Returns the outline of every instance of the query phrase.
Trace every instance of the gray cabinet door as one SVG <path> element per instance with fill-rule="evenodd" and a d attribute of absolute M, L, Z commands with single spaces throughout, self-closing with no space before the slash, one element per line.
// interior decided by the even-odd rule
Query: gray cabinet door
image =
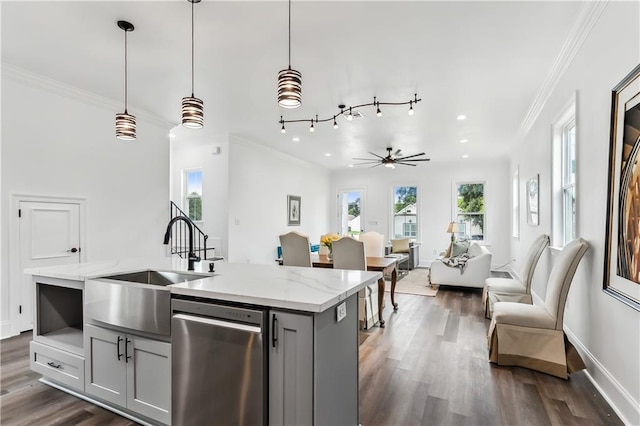
<path fill-rule="evenodd" d="M 313 320 L 312 316 L 296 314 L 272 310 L 270 316 L 271 338 L 269 342 L 270 351 L 269 364 L 269 422 L 270 426 L 289 425 L 311 425 L 313 421 Z"/>
<path fill-rule="evenodd" d="M 124 350 L 125 350 L 124 334 L 89 325 L 85 325 L 84 330 L 86 357 L 85 362 L 85 392 L 121 406 L 126 406 L 126 371 Z"/>
<path fill-rule="evenodd" d="M 127 371 L 127 408 L 146 416 L 166 424 L 170 424 L 171 390 L 171 343 L 158 341 L 127 335 L 126 338 L 130 340 L 127 344 L 129 358 L 126 365 Z"/>

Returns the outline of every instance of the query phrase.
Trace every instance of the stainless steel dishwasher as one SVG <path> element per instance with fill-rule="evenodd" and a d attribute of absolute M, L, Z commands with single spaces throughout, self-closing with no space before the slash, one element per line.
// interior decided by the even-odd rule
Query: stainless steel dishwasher
<path fill-rule="evenodd" d="M 220 305 L 192 300 L 172 299 L 172 426 L 209 425 L 266 425 L 268 421 L 267 349 L 265 345 L 268 311 Z"/>

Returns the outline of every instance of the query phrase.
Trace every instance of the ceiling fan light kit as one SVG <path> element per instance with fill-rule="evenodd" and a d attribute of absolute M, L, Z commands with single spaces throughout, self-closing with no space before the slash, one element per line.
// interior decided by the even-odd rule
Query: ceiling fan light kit
<path fill-rule="evenodd" d="M 127 33 L 134 30 L 134 26 L 130 23 L 126 21 L 117 21 L 117 26 L 124 31 L 124 101 L 124 112 L 122 113 L 116 114 L 116 121 L 115 125 L 116 129 L 116 138 L 123 140 L 136 140 L 136 118 L 127 111 L 128 90 L 127 57 Z"/>
<path fill-rule="evenodd" d="M 202 100 L 194 96 L 194 4 L 199 2 L 202 0 L 188 0 L 191 4 L 191 87 L 192 91 L 191 96 L 182 98 L 181 106 L 182 116 L 182 126 L 189 128 L 202 128 L 204 125 L 204 105 Z"/>
<path fill-rule="evenodd" d="M 279 105 L 284 108 L 291 109 L 300 107 L 302 102 L 302 74 L 298 71 L 291 68 L 291 0 L 289 0 L 288 39 L 288 68 L 283 70 L 279 71 L 277 80 L 278 102 Z"/>
<path fill-rule="evenodd" d="M 319 119 L 317 114 L 315 119 L 305 119 L 285 120 L 282 115 L 281 118 L 278 122 L 281 126 L 281 132 L 286 134 L 286 124 L 304 122 L 311 122 L 312 129 L 314 124 L 326 122 L 332 122 L 334 129 L 338 128 L 336 117 L 343 116 L 349 121 L 353 121 L 354 119 L 363 117 L 361 113 L 356 109 L 370 106 L 374 106 L 376 109 L 376 114 L 378 117 L 382 116 L 382 111 L 380 108 L 381 105 L 388 106 L 398 106 L 409 105 L 408 115 L 413 115 L 414 111 L 414 105 L 421 101 L 418 97 L 416 92 L 413 99 L 403 102 L 379 102 L 375 96 L 372 103 L 365 103 L 347 107 L 343 104 L 338 105 L 339 111 L 335 114 L 324 119 Z"/>

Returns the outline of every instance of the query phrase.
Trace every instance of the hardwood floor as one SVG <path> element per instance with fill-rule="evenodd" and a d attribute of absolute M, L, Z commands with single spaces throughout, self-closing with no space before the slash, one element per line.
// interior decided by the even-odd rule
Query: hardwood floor
<path fill-rule="evenodd" d="M 521 368 L 499 367 L 490 364 L 487 359 L 486 332 L 488 325 L 482 314 L 480 292 L 475 290 L 448 289 L 441 287 L 436 298 L 403 294 L 396 295 L 401 310 L 393 314 L 388 302 L 384 312 L 387 328 L 361 332 L 360 359 L 360 416 L 362 426 L 381 425 L 618 425 L 623 424 L 587 379 L 584 372 L 573 374 L 568 381 Z M 1 341 L 0 408 L 0 424 L 8 425 L 133 425 L 131 421 L 94 405 L 38 382 L 40 376 L 29 369 L 28 344 L 32 335 L 28 333 Z"/>

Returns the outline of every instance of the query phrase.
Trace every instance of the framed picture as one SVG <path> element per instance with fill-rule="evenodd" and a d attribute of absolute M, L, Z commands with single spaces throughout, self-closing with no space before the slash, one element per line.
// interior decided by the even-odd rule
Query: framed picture
<path fill-rule="evenodd" d="M 527 204 L 527 224 L 535 226 L 539 225 L 539 176 L 537 173 L 535 176 L 528 180 L 526 184 Z"/>
<path fill-rule="evenodd" d="M 287 207 L 288 217 L 287 224 L 290 226 L 300 225 L 301 211 L 301 197 L 299 196 L 287 195 Z"/>
<path fill-rule="evenodd" d="M 640 158 L 640 64 L 620 82 L 612 91 L 612 96 L 608 188 L 608 194 L 603 289 L 607 293 L 640 312 L 640 230 L 638 226 L 640 215 L 640 165 L 637 164 Z"/>

